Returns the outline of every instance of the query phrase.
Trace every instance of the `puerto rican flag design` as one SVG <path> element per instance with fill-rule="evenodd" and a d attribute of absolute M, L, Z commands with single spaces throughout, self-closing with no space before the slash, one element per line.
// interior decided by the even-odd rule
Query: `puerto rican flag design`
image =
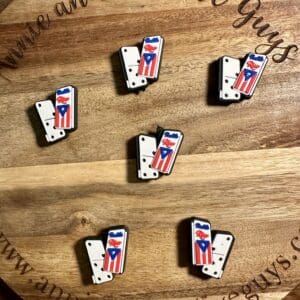
<path fill-rule="evenodd" d="M 144 76 L 144 77 L 156 80 L 158 77 L 162 55 L 163 49 L 164 39 L 160 36 L 155 36 L 151 37 L 147 37 L 144 39 L 142 52 L 141 59 L 138 71 L 138 75 L 140 76 Z"/>
<path fill-rule="evenodd" d="M 74 129 L 75 116 L 74 111 L 75 108 L 74 89 L 72 86 L 67 86 L 56 91 L 55 120 L 55 128 L 60 129 Z"/>
<path fill-rule="evenodd" d="M 212 264 L 212 254 L 211 231 L 211 227 L 210 223 L 203 220 L 197 219 L 193 219 L 191 223 L 192 241 L 192 251 L 193 265 L 199 266 L 208 265 Z"/>
<path fill-rule="evenodd" d="M 116 229 L 118 230 L 113 230 L 109 231 L 108 236 L 104 261 L 103 269 L 106 271 L 113 273 L 119 274 L 123 273 L 124 269 L 124 263 L 126 254 L 127 232 L 125 229 Z"/>
<path fill-rule="evenodd" d="M 179 131 L 164 130 L 158 148 L 154 157 L 151 165 L 153 169 L 157 169 L 161 173 L 166 174 L 170 174 L 172 170 L 176 158 L 183 138 L 183 134 Z"/>
<path fill-rule="evenodd" d="M 247 58 L 246 61 L 233 86 L 234 89 L 247 96 L 252 96 L 260 78 L 264 70 L 268 60 L 267 56 L 263 55 L 259 55 L 250 53 Z"/>

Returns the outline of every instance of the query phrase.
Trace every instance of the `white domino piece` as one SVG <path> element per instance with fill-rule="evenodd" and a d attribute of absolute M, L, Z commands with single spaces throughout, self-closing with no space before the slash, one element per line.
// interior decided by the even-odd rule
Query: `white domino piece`
<path fill-rule="evenodd" d="M 233 87 L 234 83 L 240 72 L 241 68 L 241 64 L 239 59 L 234 58 L 226 56 L 220 58 L 219 63 L 219 100 L 222 101 L 226 102 L 227 101 L 231 102 L 236 101 L 240 101 L 241 99 L 241 93 L 233 89 Z"/>
<path fill-rule="evenodd" d="M 120 50 L 120 54 L 123 70 L 123 71 L 126 81 L 127 88 L 130 90 L 134 90 L 146 87 L 148 83 L 146 77 L 138 75 L 138 71 L 140 60 L 140 55 L 139 51 L 137 47 L 122 47 Z"/>
<path fill-rule="evenodd" d="M 144 180 L 156 179 L 159 178 L 159 172 L 155 169 L 151 167 L 151 164 L 153 160 L 155 153 L 157 149 L 157 142 L 156 137 L 154 137 L 146 135 L 139 135 L 137 138 L 137 154 L 138 178 Z"/>
<path fill-rule="evenodd" d="M 102 284 L 113 280 L 113 276 L 111 272 L 104 271 L 103 268 L 105 253 L 105 251 L 103 243 L 101 240 L 86 240 L 85 243 L 91 267 L 93 272 L 92 279 L 94 284 Z"/>
<path fill-rule="evenodd" d="M 211 277 L 217 278 L 218 279 L 222 277 L 225 267 L 227 261 L 229 257 L 234 241 L 234 237 L 231 233 L 227 232 L 218 232 L 220 233 L 216 233 L 216 235 L 212 244 L 213 248 L 213 263 L 210 265 L 205 265 L 202 270 L 203 273 Z"/>
<path fill-rule="evenodd" d="M 46 137 L 47 142 L 54 142 L 63 139 L 66 135 L 65 131 L 62 129 L 56 129 L 55 126 L 55 109 L 53 104 L 51 100 L 46 100 L 44 101 L 40 101 L 35 103 L 35 106 L 40 118 L 46 133 L 45 137 Z"/>

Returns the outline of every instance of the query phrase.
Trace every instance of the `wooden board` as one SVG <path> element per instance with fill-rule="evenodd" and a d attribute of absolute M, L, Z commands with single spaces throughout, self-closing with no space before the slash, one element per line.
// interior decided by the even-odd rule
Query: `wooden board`
<path fill-rule="evenodd" d="M 44 1 L 32 0 L 26 4 L 20 0 L 14 0 L 0 15 L 0 61 L 6 57 L 8 50 L 16 45 L 16 41 L 26 30 L 24 24 L 29 21 L 36 30 L 36 16 L 48 14 L 51 22 L 48 30 L 43 30 L 35 40 L 35 45 L 24 51 L 24 57 L 17 60 L 17 69 L 12 70 L 2 67 L 0 72 L 12 82 L 0 78 L 1 102 L 0 132 L 1 136 L 0 163 L 2 167 L 121 159 L 134 156 L 133 148 L 128 141 L 140 132 L 154 131 L 157 125 L 182 129 L 186 138 L 181 154 L 192 154 L 212 152 L 249 150 L 299 145 L 300 108 L 299 103 L 299 57 L 291 51 L 288 59 L 281 63 L 276 63 L 271 59 L 274 54 L 283 53 L 285 49 L 276 49 L 269 54 L 270 62 L 252 100 L 224 107 L 217 104 L 214 96 L 217 89 L 217 74 L 213 62 L 223 55 L 242 57 L 259 45 L 268 43 L 267 37 L 257 37 L 257 30 L 252 28 L 253 20 L 238 29 L 232 27 L 233 22 L 242 16 L 237 12 L 239 1 L 230 1 L 222 6 L 214 7 L 210 1 L 184 0 L 159 1 L 156 5 L 148 1 L 129 0 L 122 5 L 119 1 L 88 1 L 88 7 L 75 9 L 72 15 L 59 17 L 54 12 L 55 0 Z M 150 34 L 162 34 L 166 42 L 160 80 L 138 96 L 126 93 L 119 59 L 116 53 L 121 46 L 140 43 L 143 37 Z M 39 124 L 32 106 L 36 101 L 48 98 L 59 86 L 73 84 L 79 88 L 79 130 L 62 143 L 49 147 L 40 147 L 43 141 Z M 286 47 L 299 41 L 299 1 L 269 1 L 264 1 L 256 15 L 264 18 L 261 24 L 269 23 L 284 41 L 279 47 Z M 249 4 L 244 10 L 249 11 Z"/>
<path fill-rule="evenodd" d="M 50 292 L 52 283 L 80 298 L 136 299 L 197 298 L 221 299 L 233 291 L 241 292 L 243 286 L 255 278 L 262 282 L 258 274 L 264 274 L 271 285 L 263 291 L 268 294 L 263 295 L 261 289 L 251 288 L 264 299 L 280 299 L 295 287 L 300 279 L 300 242 L 295 238 L 300 237 L 299 202 L 300 158 L 298 149 L 267 150 L 234 153 L 184 156 L 179 157 L 174 175 L 146 184 L 134 182 L 134 161 L 114 161 L 0 169 L 1 187 L 0 229 L 14 249 L 35 269 L 19 276 L 23 268 L 15 269 L 18 258 L 8 259 L 9 251 L 1 255 L 0 274 L 16 291 L 30 299 L 37 299 L 43 294 L 33 286 L 43 276 L 49 280 L 45 295 Z M 232 231 L 237 239 L 223 280 L 202 280 L 198 271 L 189 267 L 189 234 L 188 217 L 201 216 L 210 219 L 213 228 Z M 102 230 L 117 224 L 126 224 L 130 230 L 127 264 L 124 275 L 116 277 L 112 283 L 93 287 L 87 258 L 83 246 L 83 240 L 89 236 L 97 236 Z M 6 243 L 3 235 L 0 239 L 1 252 Z M 279 278 L 272 275 L 277 270 Z M 283 263 L 284 258 L 290 262 Z M 265 272 L 268 267 L 271 273 Z"/>
<path fill-rule="evenodd" d="M 62 293 L 64 298 L 97 299 L 224 299 L 245 299 L 253 294 L 252 299 L 297 299 L 299 295 L 299 269 L 300 208 L 299 171 L 300 122 L 299 87 L 300 71 L 298 54 L 300 5 L 298 0 L 262 0 L 260 7 L 256 7 L 258 1 L 231 0 L 217 7 L 209 0 L 161 0 L 156 3 L 144 0 L 111 1 L 81 0 L 70 15 L 58 16 L 54 10 L 57 0 L 42 1 L 0 0 L 0 137 L 0 277 L 24 299 L 59 298 Z M 202 280 L 198 271 L 190 268 L 187 219 L 193 216 L 209 218 L 214 228 L 232 231 L 236 237 L 236 243 L 223 280 Z M 152 183 L 137 183 L 135 177 L 135 148 L 134 137 L 141 132 L 153 132 L 159 126 L 181 129 L 186 136 L 173 175 Z M 217 80 L 216 60 L 223 55 L 242 57 L 250 51 L 266 51 L 273 44 L 274 48 L 268 55 L 270 61 L 252 100 L 225 106 L 216 102 Z M 97 235 L 111 225 L 126 224 L 130 229 L 128 259 L 125 274 L 116 278 L 112 283 L 97 287 L 91 284 L 90 272 L 83 244 L 84 237 Z M 166 41 L 160 79 L 138 95 L 126 93 L 117 51 L 122 46 L 139 44 L 144 36 L 160 33 Z M 79 129 L 62 142 L 49 146 L 45 145 L 41 126 L 33 107 L 36 101 L 53 97 L 56 88 L 70 84 L 77 86 L 79 93 Z M 33 45 L 25 44 L 26 50 L 17 49 L 25 35 L 34 37 Z M 43 22 L 38 35 L 37 18 L 47 20 L 47 13 L 51 23 Z M 258 288 L 254 280 L 262 283 L 265 275 L 269 287 Z M 252 19 L 237 28 L 255 7 Z M 271 24 L 265 31 L 259 31 L 259 26 Z"/>

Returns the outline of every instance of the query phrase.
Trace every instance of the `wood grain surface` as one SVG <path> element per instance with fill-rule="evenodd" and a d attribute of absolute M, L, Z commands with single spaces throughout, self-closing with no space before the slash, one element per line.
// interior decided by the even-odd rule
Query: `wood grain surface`
<path fill-rule="evenodd" d="M 1 255 L 0 271 L 2 276 L 20 294 L 34 300 L 42 295 L 28 281 L 38 282 L 39 275 L 81 298 L 102 298 L 113 299 L 134 298 L 138 299 L 153 298 L 192 298 L 208 296 L 212 299 L 221 299 L 233 291 L 237 291 L 268 268 L 275 273 L 272 262 L 280 275 L 280 280 L 273 275 L 266 273 L 271 285 L 264 291 L 275 299 L 279 299 L 293 289 L 300 280 L 300 261 L 293 258 L 300 252 L 292 247 L 291 241 L 300 234 L 299 209 L 299 193 L 300 165 L 299 148 L 288 149 L 180 156 L 173 175 L 147 184 L 135 182 L 134 161 L 114 161 L 1 169 L 0 226 L 7 239 L 16 250 L 35 270 L 19 276 L 21 269 L 15 269 L 17 259 L 7 259 L 9 252 Z M 237 239 L 224 276 L 222 280 L 202 280 L 198 271 L 189 267 L 189 234 L 188 217 L 201 216 L 210 219 L 213 228 L 232 231 Z M 89 236 L 96 236 L 107 227 L 125 223 L 130 229 L 127 263 L 124 275 L 116 277 L 112 283 L 93 287 L 87 258 L 83 246 L 83 240 Z M 276 263 L 280 256 L 290 260 L 289 266 Z M 271 299 L 267 297 L 262 294 L 260 299 Z M 299 241 L 294 244 L 300 249 Z M 6 246 L 1 239 L 0 246 Z"/>
<path fill-rule="evenodd" d="M 24 299 L 190 299 L 247 299 L 290 300 L 299 299 L 300 267 L 300 154 L 299 54 L 296 48 L 300 39 L 300 5 L 298 0 L 230 0 L 218 7 L 208 0 L 159 0 L 154 3 L 146 0 L 76 1 L 77 5 L 70 15 L 58 16 L 54 10 L 57 0 L 0 1 L 0 262 L 0 277 Z M 193 215 L 211 220 L 213 229 L 230 230 L 237 240 L 222 280 L 204 280 L 189 263 L 188 220 Z M 221 105 L 216 101 L 217 77 L 216 59 L 224 55 L 242 57 L 250 51 L 267 49 L 282 40 L 269 54 L 269 63 L 252 99 L 229 105 Z M 172 175 L 150 183 L 136 181 L 134 136 L 143 133 L 154 132 L 157 126 L 179 129 L 186 135 Z M 98 235 L 111 226 L 126 224 L 130 229 L 127 265 L 124 275 L 116 277 L 112 283 L 93 287 L 89 267 L 83 244 L 85 238 Z M 137 45 L 146 35 L 162 34 L 166 41 L 160 79 L 139 94 L 127 93 L 117 52 L 121 46 Z M 42 128 L 33 106 L 36 101 L 52 98 L 56 88 L 74 84 L 79 90 L 79 128 L 66 139 L 53 145 L 45 145 Z M 256 6 L 253 17 L 241 27 L 237 27 Z M 25 35 L 32 38 L 32 44 L 25 42 L 25 50 L 19 45 Z M 277 62 L 289 48 L 288 57 L 281 63 Z M 42 17 L 45 22 L 39 27 L 38 22 Z M 264 31 L 258 28 L 270 24 Z M 88 3 L 84 8 L 79 3 Z"/>
<path fill-rule="evenodd" d="M 23 58 L 18 60 L 18 68 L 11 70 L 3 67 L 0 71 L 12 82 L 0 78 L 1 102 L 1 116 L 0 123 L 1 133 L 0 166 L 4 167 L 131 158 L 135 155 L 133 149 L 127 143 L 131 138 L 141 132 L 154 131 L 157 125 L 181 129 L 186 137 L 181 154 L 194 154 L 212 152 L 249 150 L 299 145 L 300 108 L 299 103 L 299 56 L 278 64 L 272 61 L 272 55 L 284 50 L 273 51 L 270 55 L 270 62 L 252 100 L 221 107 L 216 101 L 217 75 L 213 62 L 223 55 L 242 57 L 258 45 L 267 43 L 266 38 L 256 36 L 257 31 L 251 27 L 251 21 L 240 29 L 233 28 L 232 23 L 241 16 L 237 11 L 238 1 L 230 1 L 222 6 L 214 7 L 210 1 L 184 0 L 160 1 L 154 5 L 148 1 L 128 1 L 122 5 L 117 1 L 89 1 L 87 7 L 74 10 L 72 15 L 57 17 L 53 8 L 56 1 L 51 0 L 45 2 L 34 0 L 26 2 L 15 0 L 2 12 L 0 20 L 0 59 L 5 58 L 8 50 L 16 45 L 16 41 L 25 30 L 25 22 L 31 22 L 34 27 L 37 16 L 49 14 L 51 21 L 48 31 L 43 29 L 34 46 L 25 50 Z M 32 106 L 36 101 L 48 98 L 57 88 L 69 84 L 77 86 L 79 90 L 79 129 L 66 140 L 50 147 L 40 147 L 43 142 L 39 123 Z M 160 80 L 138 95 L 127 94 L 117 52 L 121 46 L 139 44 L 144 37 L 151 34 L 162 34 L 166 42 Z M 299 1 L 275 1 L 263 1 L 262 7 L 257 13 L 277 31 L 284 40 L 283 46 L 299 42 Z"/>

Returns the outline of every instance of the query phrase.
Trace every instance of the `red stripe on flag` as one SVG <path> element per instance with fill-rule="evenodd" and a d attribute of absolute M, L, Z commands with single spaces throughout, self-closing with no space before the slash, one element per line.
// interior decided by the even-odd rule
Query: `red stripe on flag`
<path fill-rule="evenodd" d="M 144 64 L 145 62 L 144 57 L 142 57 L 139 68 L 138 73 L 138 75 L 143 76 L 144 68 Z"/>
<path fill-rule="evenodd" d="M 107 252 L 106 251 L 104 263 L 103 267 L 105 271 L 110 271 L 108 270 L 109 258 L 109 253 Z"/>
<path fill-rule="evenodd" d="M 196 264 L 199 265 L 201 263 L 200 258 L 200 249 L 196 241 L 195 244 L 195 250 Z"/>
<path fill-rule="evenodd" d="M 156 67 L 157 56 L 155 56 L 153 60 L 151 65 L 150 76 L 154 76 L 155 67 Z"/>
<path fill-rule="evenodd" d="M 248 84 L 247 88 L 245 92 L 246 92 L 248 95 L 251 88 L 252 88 L 253 84 L 256 79 L 256 75 L 252 77 L 249 84 Z"/>
<path fill-rule="evenodd" d="M 165 170 L 167 170 L 170 163 L 172 157 L 174 153 L 174 151 L 170 154 L 169 154 L 167 159 L 165 163 L 162 171 L 165 172 L 167 171 Z"/>
<path fill-rule="evenodd" d="M 56 107 L 55 114 L 55 127 L 58 128 L 59 128 L 59 120 L 60 118 L 58 109 Z"/>
<path fill-rule="evenodd" d="M 64 123 L 65 117 L 60 116 L 61 128 L 65 127 L 64 126 Z"/>
<path fill-rule="evenodd" d="M 242 79 L 244 75 L 244 71 L 240 73 L 237 80 L 236 84 L 234 86 L 235 89 L 239 89 L 239 87 L 241 83 Z"/>
<path fill-rule="evenodd" d="M 147 65 L 145 69 L 144 75 L 147 76 L 149 75 L 149 65 Z"/>
<path fill-rule="evenodd" d="M 164 163 L 164 159 L 160 159 L 157 169 L 160 170 L 161 170 L 162 167 Z"/>
<path fill-rule="evenodd" d="M 241 89 L 239 90 L 244 92 L 245 87 L 247 86 L 248 81 L 244 81 L 240 88 Z"/>
<path fill-rule="evenodd" d="M 114 260 L 111 260 L 109 270 L 111 272 L 113 272 L 114 266 Z"/>
<path fill-rule="evenodd" d="M 71 111 L 71 107 L 70 105 L 67 111 L 66 122 L 66 128 L 70 128 L 70 119 Z"/>
<path fill-rule="evenodd" d="M 120 266 L 121 256 L 122 252 L 118 254 L 117 259 L 117 260 L 115 268 L 115 272 L 119 273 L 120 271 Z"/>
<path fill-rule="evenodd" d="M 161 151 L 159 150 L 161 149 L 159 149 L 155 156 L 153 161 L 152 164 L 152 168 L 156 168 L 158 160 L 159 160 Z"/>
<path fill-rule="evenodd" d="M 206 264 L 206 252 L 203 252 L 202 255 L 203 264 Z"/>
<path fill-rule="evenodd" d="M 211 264 L 212 262 L 211 250 L 211 246 L 209 244 L 208 251 L 208 260 L 207 264 Z"/>

